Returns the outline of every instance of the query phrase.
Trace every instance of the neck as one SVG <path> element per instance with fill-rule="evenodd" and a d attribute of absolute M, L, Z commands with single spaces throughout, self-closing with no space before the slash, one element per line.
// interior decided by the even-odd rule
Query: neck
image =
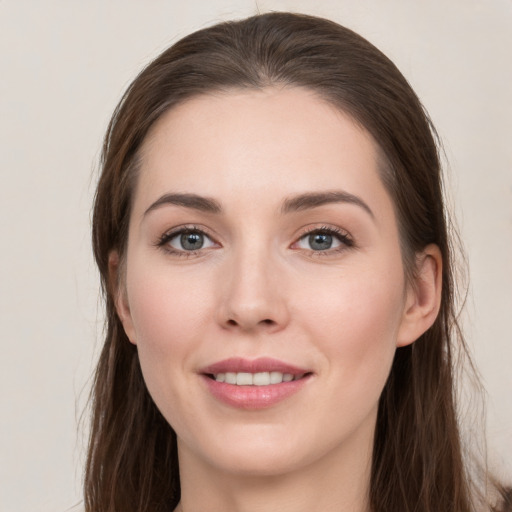
<path fill-rule="evenodd" d="M 348 448 L 344 446 L 332 451 L 323 458 L 303 467 L 281 474 L 255 475 L 226 471 L 197 460 L 194 455 L 184 447 L 180 447 L 181 502 L 175 512 L 196 512 L 201 509 L 211 512 L 308 512 L 321 510 L 323 512 L 369 512 L 368 498 L 370 478 L 372 442 L 364 444 L 355 443 Z"/>

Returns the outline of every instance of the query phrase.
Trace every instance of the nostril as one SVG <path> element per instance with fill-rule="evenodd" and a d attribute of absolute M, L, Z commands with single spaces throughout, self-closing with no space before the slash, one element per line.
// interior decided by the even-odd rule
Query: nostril
<path fill-rule="evenodd" d="M 238 318 L 233 315 L 233 317 L 225 319 L 224 324 L 225 328 L 240 328 L 243 330 L 251 330 L 255 328 L 264 328 L 266 331 L 266 328 L 273 328 L 278 325 L 278 322 L 270 318 L 264 318 L 260 320 L 251 318 L 249 316 L 246 318 L 244 317 Z"/>

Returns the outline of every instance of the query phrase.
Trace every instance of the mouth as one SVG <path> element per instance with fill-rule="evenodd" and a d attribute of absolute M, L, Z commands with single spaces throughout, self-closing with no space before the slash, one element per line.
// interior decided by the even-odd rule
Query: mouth
<path fill-rule="evenodd" d="M 250 360 L 239 358 L 231 358 L 206 367 L 200 373 L 204 379 L 211 394 L 217 399 L 226 404 L 237 408 L 248 409 L 260 409 L 270 407 L 299 392 L 303 388 L 313 375 L 311 370 L 296 367 L 275 359 L 265 358 Z"/>
<path fill-rule="evenodd" d="M 311 370 L 298 367 L 273 358 L 260 358 L 252 360 L 241 358 L 232 358 L 220 361 L 202 369 L 200 373 L 217 382 L 240 386 L 263 386 L 276 385 L 302 379 L 312 374 Z"/>
<path fill-rule="evenodd" d="M 268 371 L 264 372 L 251 373 L 247 372 L 221 372 L 213 374 L 204 374 L 209 378 L 217 382 L 240 386 L 265 386 L 281 384 L 284 382 L 290 382 L 299 380 L 311 374 L 311 372 L 307 372 L 299 374 L 285 373 L 277 371 Z"/>

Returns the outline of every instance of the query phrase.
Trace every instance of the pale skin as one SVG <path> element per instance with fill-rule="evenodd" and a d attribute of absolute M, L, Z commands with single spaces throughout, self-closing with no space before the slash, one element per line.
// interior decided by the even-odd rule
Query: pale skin
<path fill-rule="evenodd" d="M 397 348 L 414 342 L 435 320 L 440 305 L 442 260 L 436 245 L 429 245 L 417 256 L 416 282 L 406 282 L 393 203 L 380 180 L 376 144 L 368 133 L 347 116 L 306 90 L 298 88 L 270 88 L 258 91 L 232 91 L 193 98 L 163 115 L 143 143 L 140 172 L 131 213 L 127 251 L 122 266 L 115 251 L 110 256 L 111 275 L 120 282 L 116 306 L 129 340 L 137 346 L 144 378 L 153 400 L 177 434 L 182 495 L 177 511 L 248 512 L 367 511 L 372 446 L 378 402 Z M 209 392 L 201 368 L 234 356 L 250 360 L 267 356 L 308 370 L 308 377 L 298 392 L 270 406 L 252 411 L 221 402 Z"/>

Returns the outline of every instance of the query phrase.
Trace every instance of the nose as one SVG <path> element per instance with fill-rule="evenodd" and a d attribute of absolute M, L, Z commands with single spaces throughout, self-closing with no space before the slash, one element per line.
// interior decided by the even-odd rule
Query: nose
<path fill-rule="evenodd" d="M 269 253 L 272 251 L 248 249 L 235 254 L 226 264 L 227 268 L 221 279 L 218 313 L 218 320 L 221 326 L 226 329 L 248 332 L 263 332 L 270 333 L 279 331 L 286 327 L 289 321 L 289 316 L 288 300 L 283 273 L 274 257 Z"/>

